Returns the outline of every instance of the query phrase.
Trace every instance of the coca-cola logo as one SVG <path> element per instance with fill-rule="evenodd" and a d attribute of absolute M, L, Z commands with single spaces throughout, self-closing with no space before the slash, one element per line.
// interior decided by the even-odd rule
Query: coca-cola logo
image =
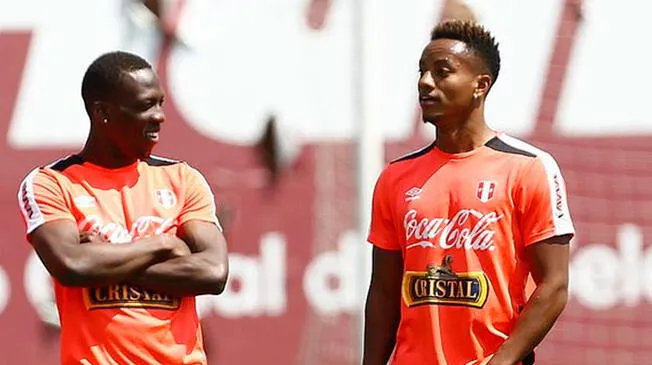
<path fill-rule="evenodd" d="M 443 249 L 488 250 L 495 250 L 494 240 L 495 232 L 489 227 L 504 217 L 494 212 L 485 214 L 472 209 L 463 209 L 459 211 L 451 218 L 418 218 L 418 213 L 414 208 L 405 213 L 404 222 L 407 249 L 418 247 L 434 247 L 438 246 Z"/>
<path fill-rule="evenodd" d="M 132 224 L 131 229 L 127 229 L 122 223 L 111 222 L 105 223 L 102 217 L 97 215 L 92 215 L 87 217 L 78 224 L 79 231 L 97 234 L 106 240 L 112 243 L 123 243 L 130 242 L 136 239 L 149 237 L 162 234 L 168 232 L 174 225 L 174 219 L 170 218 L 165 218 L 154 216 L 142 216 L 137 218 Z"/>

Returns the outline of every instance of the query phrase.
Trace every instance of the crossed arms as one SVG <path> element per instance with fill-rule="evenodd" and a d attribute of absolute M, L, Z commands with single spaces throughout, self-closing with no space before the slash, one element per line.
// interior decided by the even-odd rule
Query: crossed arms
<path fill-rule="evenodd" d="M 63 285 L 68 286 L 91 287 L 122 283 L 130 283 L 143 288 L 177 296 L 188 296 L 204 294 L 219 294 L 225 289 L 228 273 L 227 249 L 225 239 L 216 224 L 200 220 L 189 220 L 179 227 L 178 236 L 162 235 L 140 239 L 121 244 L 108 244 L 96 235 L 80 234 L 75 223 L 70 220 L 55 220 L 39 226 L 28 237 L 36 252 L 52 276 Z"/>

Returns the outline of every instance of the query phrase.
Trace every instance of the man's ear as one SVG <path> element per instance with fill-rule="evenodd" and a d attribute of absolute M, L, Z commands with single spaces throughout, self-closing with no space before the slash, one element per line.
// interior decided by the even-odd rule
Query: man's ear
<path fill-rule="evenodd" d="M 110 118 L 107 106 L 103 102 L 99 101 L 93 101 L 90 107 L 91 119 L 94 121 L 100 122 L 105 124 L 108 123 Z"/>
<path fill-rule="evenodd" d="M 477 76 L 476 81 L 476 86 L 474 92 L 474 97 L 481 100 L 485 98 L 488 93 L 493 81 L 490 75 L 486 74 L 482 74 Z"/>

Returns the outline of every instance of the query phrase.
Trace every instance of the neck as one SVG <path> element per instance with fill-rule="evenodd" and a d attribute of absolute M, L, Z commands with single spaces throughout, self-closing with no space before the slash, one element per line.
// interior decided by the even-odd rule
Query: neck
<path fill-rule="evenodd" d="M 477 109 L 461 122 L 449 123 L 437 123 L 445 125 L 448 124 L 453 126 L 448 128 L 436 127 L 436 138 L 435 145 L 442 151 L 448 153 L 459 153 L 468 152 L 480 147 L 496 135 L 496 133 L 488 127 L 484 119 L 483 113 Z"/>
<path fill-rule="evenodd" d="M 120 151 L 115 145 L 100 137 L 99 137 L 91 131 L 82 150 L 78 155 L 85 161 L 108 169 L 116 169 L 130 165 L 137 161 L 137 157 L 129 157 Z"/>

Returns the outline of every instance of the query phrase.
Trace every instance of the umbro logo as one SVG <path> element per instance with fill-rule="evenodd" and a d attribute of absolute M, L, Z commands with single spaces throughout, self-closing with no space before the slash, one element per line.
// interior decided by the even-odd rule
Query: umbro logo
<path fill-rule="evenodd" d="M 74 202 L 77 207 L 80 208 L 91 208 L 96 206 L 96 198 L 86 195 L 82 195 L 75 198 L 74 197 Z"/>
<path fill-rule="evenodd" d="M 417 187 L 413 187 L 404 193 L 406 196 L 405 201 L 411 201 L 416 200 L 420 198 L 420 194 L 422 193 L 422 189 Z"/>

